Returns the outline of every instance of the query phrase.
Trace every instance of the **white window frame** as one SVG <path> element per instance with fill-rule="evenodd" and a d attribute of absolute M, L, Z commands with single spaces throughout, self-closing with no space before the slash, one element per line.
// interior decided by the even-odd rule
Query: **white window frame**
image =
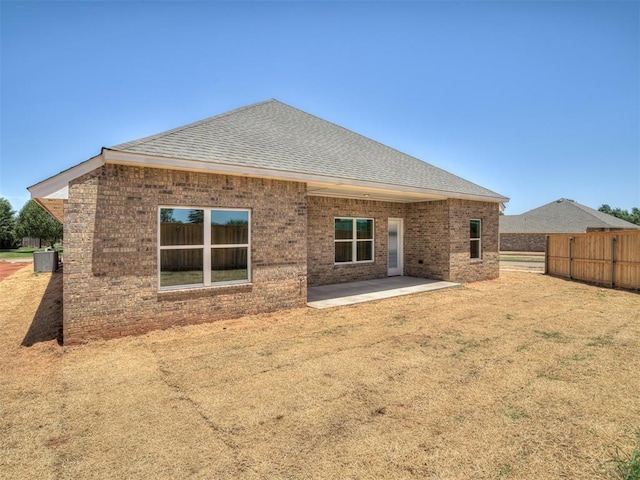
<path fill-rule="evenodd" d="M 157 284 L 160 291 L 183 289 L 203 288 L 219 286 L 251 283 L 252 276 L 251 267 L 251 210 L 244 208 L 231 208 L 191 206 L 162 205 L 158 207 L 157 220 Z M 165 246 L 161 245 L 161 209 L 204 210 L 203 226 L 204 230 L 204 243 L 201 245 L 171 245 Z M 203 248 L 203 283 L 181 285 L 161 286 L 161 251 L 166 250 L 193 249 L 198 249 Z M 232 211 L 247 212 L 248 216 L 248 236 L 246 244 L 212 244 L 211 237 L 211 216 L 213 211 Z M 243 247 L 247 248 L 247 279 L 222 282 L 211 282 L 211 252 L 213 248 L 241 248 Z"/>
<path fill-rule="evenodd" d="M 469 227 L 471 231 L 471 222 L 478 222 L 479 229 L 478 237 L 472 237 L 470 232 L 469 252 L 470 258 L 472 260 L 482 260 L 482 246 L 481 242 L 482 234 L 482 219 L 470 219 Z M 471 256 L 471 242 L 478 242 L 478 257 Z"/>
<path fill-rule="evenodd" d="M 334 217 L 333 229 L 334 235 L 334 265 L 343 265 L 354 264 L 373 263 L 375 258 L 375 219 L 367 217 Z M 335 220 L 352 220 L 352 229 L 353 237 L 350 239 L 335 239 Z M 335 243 L 347 243 L 352 243 L 352 260 L 344 262 L 335 262 Z M 368 220 L 372 221 L 372 239 L 357 239 L 357 229 L 356 231 L 357 220 Z M 357 242 L 371 242 L 371 248 L 372 256 L 371 260 L 357 260 Z"/>

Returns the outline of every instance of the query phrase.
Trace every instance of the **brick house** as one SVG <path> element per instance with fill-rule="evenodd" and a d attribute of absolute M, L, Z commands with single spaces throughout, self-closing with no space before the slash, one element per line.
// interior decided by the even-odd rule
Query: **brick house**
<path fill-rule="evenodd" d="M 498 244 L 499 205 L 508 199 L 436 167 L 273 99 L 142 139 L 103 149 L 100 154 L 29 188 L 32 197 L 64 223 L 63 324 L 65 344 L 135 334 L 171 326 L 214 321 L 253 313 L 305 306 L 307 286 L 311 286 L 401 275 L 465 282 L 495 278 L 499 275 Z"/>
<path fill-rule="evenodd" d="M 565 233 L 583 233 L 593 231 L 631 230 L 640 228 L 636 225 L 616 217 L 591 208 L 569 199 L 562 198 L 519 215 L 505 215 L 500 217 L 500 251 L 544 252 L 546 248 L 546 236 L 550 234 Z"/>

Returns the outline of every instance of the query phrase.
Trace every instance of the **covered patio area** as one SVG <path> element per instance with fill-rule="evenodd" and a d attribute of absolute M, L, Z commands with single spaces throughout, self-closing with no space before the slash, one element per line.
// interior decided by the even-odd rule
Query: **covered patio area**
<path fill-rule="evenodd" d="M 307 306 L 320 309 L 341 306 L 411 294 L 459 286 L 459 283 L 404 276 L 397 276 L 377 279 L 311 287 L 307 291 Z"/>

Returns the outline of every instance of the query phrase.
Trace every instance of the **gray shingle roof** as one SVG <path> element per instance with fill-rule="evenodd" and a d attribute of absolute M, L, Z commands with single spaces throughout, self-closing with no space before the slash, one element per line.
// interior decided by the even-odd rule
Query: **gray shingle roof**
<path fill-rule="evenodd" d="M 583 233 L 589 228 L 640 228 L 639 226 L 567 199 L 560 199 L 519 215 L 507 215 L 500 217 L 500 233 Z"/>
<path fill-rule="evenodd" d="M 152 136 L 113 146 L 109 150 L 246 167 L 324 176 L 467 195 L 485 197 L 490 201 L 504 202 L 508 199 L 496 193 L 415 158 L 329 122 L 275 100 L 270 100 L 242 108 Z"/>

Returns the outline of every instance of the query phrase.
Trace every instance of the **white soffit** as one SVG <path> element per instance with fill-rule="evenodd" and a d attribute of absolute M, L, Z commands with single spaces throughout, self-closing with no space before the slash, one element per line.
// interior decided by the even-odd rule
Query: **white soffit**
<path fill-rule="evenodd" d="M 340 184 L 330 184 L 314 182 L 307 182 L 307 191 L 308 195 L 315 196 L 350 198 L 368 200 L 384 201 L 400 203 L 407 203 L 434 200 L 442 200 L 447 198 L 445 196 L 424 194 L 422 193 L 406 192 L 377 188 L 363 187 Z"/>
<path fill-rule="evenodd" d="M 47 211 L 56 218 L 59 222 L 63 223 L 64 217 L 64 199 L 59 199 L 37 198 L 36 201 L 39 204 Z"/>

